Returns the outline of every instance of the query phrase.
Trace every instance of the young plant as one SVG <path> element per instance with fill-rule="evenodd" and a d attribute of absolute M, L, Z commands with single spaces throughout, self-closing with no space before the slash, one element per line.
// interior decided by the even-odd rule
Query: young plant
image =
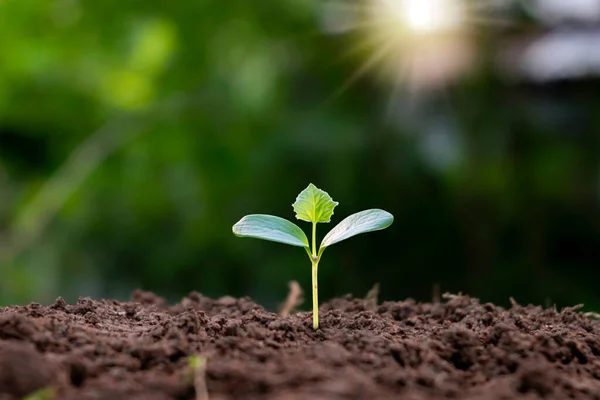
<path fill-rule="evenodd" d="M 376 209 L 370 209 L 353 214 L 343 220 L 324 237 L 318 249 L 316 242 L 316 229 L 317 223 L 329 223 L 335 207 L 340 203 L 333 201 L 328 193 L 311 184 L 299 194 L 293 206 L 297 219 L 312 223 L 312 241 L 310 246 L 307 237 L 300 227 L 285 219 L 270 215 L 259 214 L 247 215 L 233 226 L 233 232 L 236 236 L 257 238 L 305 248 L 312 265 L 313 328 L 317 330 L 319 325 L 318 308 L 318 266 L 323 253 L 326 248 L 341 241 L 362 233 L 385 229 L 393 223 L 393 216 L 384 210 Z"/>
<path fill-rule="evenodd" d="M 53 400 L 55 397 L 56 392 L 54 388 L 50 387 L 46 387 L 36 391 L 28 395 L 21 400 Z"/>
<path fill-rule="evenodd" d="M 207 360 L 205 357 L 198 355 L 193 355 L 188 358 L 188 373 L 186 377 L 186 380 L 193 382 L 194 388 L 196 395 L 196 400 L 208 400 L 209 398 L 207 386 L 206 381 L 206 368 Z"/>

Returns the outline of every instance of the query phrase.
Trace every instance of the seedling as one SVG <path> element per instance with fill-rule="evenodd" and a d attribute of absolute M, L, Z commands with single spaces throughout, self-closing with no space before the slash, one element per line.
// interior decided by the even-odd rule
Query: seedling
<path fill-rule="evenodd" d="M 55 398 L 55 389 L 51 387 L 47 387 L 36 391 L 23 398 L 23 400 L 51 400 Z"/>
<path fill-rule="evenodd" d="M 312 241 L 310 246 L 307 237 L 300 227 L 285 219 L 271 215 L 257 214 L 247 215 L 233 226 L 233 232 L 236 236 L 257 238 L 305 248 L 312 265 L 313 322 L 313 328 L 317 330 L 319 326 L 318 307 L 318 266 L 323 253 L 327 247 L 356 235 L 363 233 L 385 229 L 393 223 L 393 216 L 384 210 L 376 209 L 370 209 L 353 214 L 343 220 L 324 237 L 318 249 L 316 243 L 316 229 L 317 223 L 329 223 L 335 207 L 340 203 L 333 201 L 328 193 L 311 184 L 299 194 L 293 206 L 297 219 L 312 223 Z"/>
<path fill-rule="evenodd" d="M 188 375 L 186 379 L 193 382 L 194 387 L 196 394 L 196 400 L 209 400 L 207 385 L 206 384 L 206 369 L 207 359 L 199 355 L 193 355 L 188 358 Z"/>

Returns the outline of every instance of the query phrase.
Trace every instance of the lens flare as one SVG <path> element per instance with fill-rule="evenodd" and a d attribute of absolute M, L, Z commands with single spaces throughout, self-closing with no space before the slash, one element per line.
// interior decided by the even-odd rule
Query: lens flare
<path fill-rule="evenodd" d="M 462 3 L 457 1 L 447 0 L 405 0 L 401 1 L 393 0 L 378 0 L 383 2 L 386 7 L 395 9 L 393 13 L 399 17 L 401 21 L 405 22 L 408 28 L 416 32 L 431 32 L 457 28 L 463 23 L 464 12 Z"/>
<path fill-rule="evenodd" d="M 417 31 L 428 31 L 434 29 L 439 22 L 440 21 L 436 21 L 436 14 L 434 10 L 432 1 L 409 1 L 405 1 L 407 9 L 406 18 L 411 28 Z"/>
<path fill-rule="evenodd" d="M 377 71 L 382 78 L 393 85 L 395 91 L 400 88 L 407 88 L 414 91 L 440 88 L 462 76 L 476 64 L 475 25 L 483 21 L 483 10 L 489 6 L 491 0 L 481 0 L 476 3 L 465 0 L 330 0 L 327 9 L 327 21 L 336 21 L 335 15 L 340 15 L 340 23 L 330 25 L 329 32 L 338 34 L 351 32 L 356 39 L 353 47 L 349 49 L 353 54 L 360 53 L 363 58 L 355 74 L 349 78 L 340 90 L 344 90 L 367 72 Z"/>
<path fill-rule="evenodd" d="M 466 11 L 462 0 L 369 0 L 364 31 L 365 37 L 377 47 L 386 46 L 390 49 L 382 59 L 380 71 L 386 79 L 391 79 L 395 83 L 402 80 L 413 89 L 437 87 L 457 76 L 468 68 L 473 59 L 472 46 L 467 36 Z"/>

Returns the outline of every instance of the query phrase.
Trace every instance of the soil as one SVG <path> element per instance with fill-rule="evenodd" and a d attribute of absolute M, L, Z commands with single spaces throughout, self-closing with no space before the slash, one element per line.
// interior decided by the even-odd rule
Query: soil
<path fill-rule="evenodd" d="M 82 298 L 75 304 L 67 304 L 61 297 L 48 307 L 37 304 L 0 308 L 0 400 L 19 399 L 40 388 L 54 387 L 57 399 L 76 400 L 132 400 L 203 399 L 200 387 L 206 385 L 210 400 L 239 399 L 251 400 L 389 399 L 425 400 L 442 399 L 600 399 L 600 323 L 581 313 L 576 307 L 560 310 L 514 304 L 510 309 L 480 303 L 477 299 L 459 296 L 434 304 L 410 301 L 382 303 L 348 297 L 331 301 L 321 306 L 321 330 L 312 330 L 312 312 L 301 312 L 282 317 L 267 311 L 247 298 L 236 299 L 228 297 L 214 300 L 193 292 L 177 304 L 169 306 L 159 297 L 151 293 L 136 291 L 129 302 Z M 206 367 L 193 374 L 188 357 L 197 354 L 207 359 Z"/>

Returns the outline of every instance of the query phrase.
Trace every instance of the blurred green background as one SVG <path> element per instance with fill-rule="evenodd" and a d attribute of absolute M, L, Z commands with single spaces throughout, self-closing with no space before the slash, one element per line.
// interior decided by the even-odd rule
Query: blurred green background
<path fill-rule="evenodd" d="M 587 308 L 600 308 L 600 202 L 600 96 L 598 26 L 598 1 L 550 2 L 462 2 L 471 14 L 449 30 L 421 9 L 400 33 L 380 32 L 371 36 L 401 37 L 401 50 L 387 52 L 387 75 L 378 73 L 376 39 L 363 46 L 361 24 L 351 19 L 352 13 L 375 6 L 376 0 L 332 2 L 305 0 L 253 1 L 180 0 L 176 1 L 106 0 L 0 0 L 0 303 L 50 302 L 60 295 L 73 302 L 78 296 L 127 298 L 136 287 L 150 290 L 175 301 L 193 289 L 210 296 L 249 296 L 273 310 L 286 296 L 289 280 L 297 280 L 306 291 L 310 288 L 310 265 L 301 249 L 263 241 L 235 238 L 230 227 L 245 214 L 268 213 L 295 220 L 291 204 L 310 181 L 339 201 L 331 224 L 318 226 L 320 238 L 346 215 L 368 208 L 382 208 L 394 213 L 395 223 L 385 231 L 359 236 L 328 249 L 319 268 L 321 300 L 349 293 L 362 296 L 379 281 L 382 300 L 431 299 L 434 284 L 444 291 L 461 292 L 506 305 L 510 295 L 522 303 L 586 304 Z"/>

